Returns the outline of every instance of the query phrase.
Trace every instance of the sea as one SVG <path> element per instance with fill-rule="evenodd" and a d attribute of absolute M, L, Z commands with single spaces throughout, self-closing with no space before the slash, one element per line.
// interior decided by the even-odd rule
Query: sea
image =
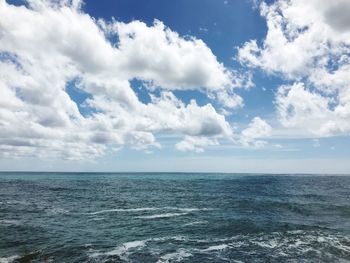
<path fill-rule="evenodd" d="M 291 175 L 186 173 L 10 173 L 2 172 L 0 176 L 0 263 L 15 262 L 192 262 L 200 263 L 209 262 L 350 262 L 350 176 L 306 175 Z"/>

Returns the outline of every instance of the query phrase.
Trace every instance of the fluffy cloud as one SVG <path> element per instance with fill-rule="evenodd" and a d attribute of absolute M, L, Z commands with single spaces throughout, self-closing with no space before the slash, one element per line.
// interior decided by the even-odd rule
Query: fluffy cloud
<path fill-rule="evenodd" d="M 309 128 L 309 122 L 313 120 L 311 127 L 315 127 L 321 125 L 329 116 L 330 112 L 328 109 L 329 102 L 327 98 L 323 97 L 316 93 L 307 90 L 302 83 L 297 83 L 291 86 L 284 86 L 280 87 L 277 94 L 276 101 L 278 111 L 281 122 L 287 127 L 293 127 L 299 125 Z"/>
<path fill-rule="evenodd" d="M 312 0 L 308 1 L 296 0 L 287 1 L 281 0 L 271 5 L 263 3 L 260 5 L 261 15 L 266 19 L 268 30 L 265 38 L 262 47 L 258 46 L 256 40 L 252 40 L 246 43 L 238 52 L 238 57 L 242 63 L 247 63 L 252 66 L 260 67 L 269 72 L 274 73 L 281 73 L 285 76 L 291 78 L 305 77 L 313 73 L 314 69 L 327 67 L 328 63 L 334 62 L 335 58 L 341 57 L 347 49 L 344 45 L 349 44 L 350 29 L 340 31 L 339 27 L 335 26 L 332 21 L 337 19 L 338 13 L 342 13 L 349 8 L 350 4 L 347 0 L 339 0 L 326 2 L 319 0 Z"/>
<path fill-rule="evenodd" d="M 209 146 L 218 145 L 218 141 L 215 139 L 213 139 L 205 137 L 200 137 L 186 136 L 185 139 L 175 145 L 176 147 L 179 151 L 188 152 L 192 151 L 198 153 L 200 153 L 204 151 L 204 149 L 203 147 Z"/>
<path fill-rule="evenodd" d="M 349 133 L 350 129 L 349 115 L 346 111 L 350 108 L 338 104 L 332 109 L 332 97 L 323 96 L 316 92 L 309 91 L 302 83 L 295 83 L 294 85 L 288 86 L 283 86 L 279 88 L 276 99 L 277 110 L 280 120 L 285 127 L 303 129 L 306 135 L 317 136 L 330 136 L 338 134 L 345 134 Z"/>
<path fill-rule="evenodd" d="M 289 81 L 294 81 L 292 85 L 285 85 L 279 88 L 276 97 L 277 110 L 282 124 L 289 128 L 294 127 L 305 130 L 309 134 L 316 136 L 327 136 L 345 134 L 349 134 L 350 130 L 349 124 L 350 120 L 350 35 L 349 18 L 350 2 L 346 0 L 327 1 L 315 0 L 306 1 L 300 0 L 279 0 L 270 5 L 263 2 L 260 6 L 261 15 L 267 20 L 267 34 L 261 46 L 258 45 L 256 40 L 252 40 L 244 44 L 238 51 L 238 59 L 247 66 L 259 68 L 270 74 L 277 74 Z"/>
<path fill-rule="evenodd" d="M 165 27 L 163 23 L 159 21 L 155 21 L 153 27 L 149 27 L 144 23 L 139 21 L 135 21 L 127 24 L 123 23 L 114 23 L 110 32 L 116 32 L 119 38 L 118 48 L 121 53 L 120 59 L 126 74 L 129 79 L 135 77 L 143 80 L 152 82 L 152 84 L 169 90 L 188 89 L 197 89 L 201 87 L 205 89 L 216 90 L 221 90 L 227 87 L 232 87 L 234 77 L 231 71 L 227 70 L 216 58 L 211 51 L 202 40 L 191 38 L 186 39 L 182 38 L 176 33 Z"/>
<path fill-rule="evenodd" d="M 211 104 L 200 106 L 193 100 L 187 105 L 174 96 L 173 90 L 197 89 L 231 108 L 243 105 L 243 100 L 233 92 L 236 87 L 251 86 L 250 77 L 240 75 L 226 68 L 219 62 L 203 41 L 191 37 L 183 38 L 157 20 L 151 27 L 137 20 L 129 23 L 98 21 L 81 11 L 81 1 L 27 1 L 28 6 L 15 6 L 0 0 L 0 156 L 5 157 L 38 156 L 43 157 L 57 157 L 67 159 L 83 159 L 96 157 L 126 144 L 137 149 L 145 149 L 149 147 L 161 147 L 155 135 L 159 133 L 171 133 L 185 138 L 175 147 L 180 150 L 195 149 L 198 153 L 205 146 L 217 144 L 219 139 L 232 138 L 232 128 L 222 115 L 218 114 Z M 152 100 L 146 104 L 141 102 L 130 85 L 132 79 L 143 80 Z M 72 86 L 84 94 L 87 98 L 79 105 L 69 96 Z M 157 96 L 152 93 L 155 89 L 161 90 Z M 82 114 L 82 110 L 88 113 Z"/>
<path fill-rule="evenodd" d="M 265 138 L 266 138 L 272 135 L 272 127 L 264 120 L 259 117 L 254 117 L 256 118 L 253 118 L 248 127 L 241 132 L 240 138 L 240 142 L 244 147 L 253 148 L 258 148 L 256 149 L 263 148 L 267 143 L 267 141 L 263 140 L 260 139 Z"/>

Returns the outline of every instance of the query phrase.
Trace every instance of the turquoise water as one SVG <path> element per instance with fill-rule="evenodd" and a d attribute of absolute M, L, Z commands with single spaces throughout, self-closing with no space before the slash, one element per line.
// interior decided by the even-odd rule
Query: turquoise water
<path fill-rule="evenodd" d="M 350 262 L 350 176 L 319 176 L 212 174 L 155 174 L 147 173 L 125 174 L 43 173 L 0 173 L 0 262 Z"/>

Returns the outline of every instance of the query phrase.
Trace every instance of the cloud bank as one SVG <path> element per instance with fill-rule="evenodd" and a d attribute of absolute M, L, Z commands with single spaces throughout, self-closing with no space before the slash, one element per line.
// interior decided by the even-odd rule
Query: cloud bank
<path fill-rule="evenodd" d="M 165 26 L 161 21 L 155 21 L 151 27 L 140 21 L 125 23 L 114 21 L 97 20 L 82 11 L 80 1 L 27 1 L 25 6 L 15 6 L 0 0 L 0 157 L 23 157 L 27 156 L 50 157 L 76 160 L 96 157 L 127 144 L 134 149 L 162 148 L 155 135 L 168 132 L 184 139 L 176 144 L 177 150 L 201 152 L 207 145 L 217 145 L 220 139 L 231 139 L 233 135 L 232 128 L 223 115 L 219 114 L 211 104 L 199 106 L 194 99 L 187 105 L 174 95 L 174 90 L 197 90 L 218 101 L 226 109 L 243 106 L 243 100 L 235 93 L 235 89 L 252 85 L 249 75 L 241 75 L 218 62 L 215 56 L 204 42 L 193 37 L 183 37 Z M 136 79 L 141 81 L 148 92 L 149 102 L 142 102 L 133 89 L 130 82 Z M 78 91 L 82 99 L 79 103 L 70 95 L 72 90 Z"/>
<path fill-rule="evenodd" d="M 262 16 L 267 20 L 267 34 L 260 46 L 256 40 L 251 40 L 238 49 L 238 58 L 241 63 L 249 67 L 261 69 L 268 74 L 273 74 L 281 77 L 287 82 L 278 89 L 275 100 L 278 118 L 286 128 L 304 130 L 304 136 L 314 136 L 319 137 L 326 136 L 349 135 L 350 131 L 350 21 L 349 17 L 350 5 L 349 0 L 338 0 L 332 1 L 312 0 L 308 1 L 298 0 L 279 0 L 270 5 L 262 2 L 259 7 Z"/>

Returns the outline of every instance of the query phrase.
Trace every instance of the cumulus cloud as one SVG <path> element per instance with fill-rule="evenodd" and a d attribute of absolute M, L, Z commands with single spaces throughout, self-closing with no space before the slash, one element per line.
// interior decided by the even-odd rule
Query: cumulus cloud
<path fill-rule="evenodd" d="M 126 144 L 139 150 L 149 147 L 161 148 L 156 138 L 157 133 L 172 133 L 185 139 L 175 146 L 180 150 L 187 150 L 192 147 L 197 152 L 203 150 L 205 146 L 217 144 L 219 139 L 231 138 L 233 133 L 230 124 L 210 104 L 199 106 L 194 99 L 187 105 L 177 98 L 171 91 L 178 90 L 198 90 L 219 101 L 224 107 L 231 108 L 243 105 L 242 99 L 233 92 L 235 88 L 252 86 L 249 75 L 241 75 L 227 68 L 217 60 L 215 56 L 204 42 L 193 37 L 183 37 L 168 28 L 160 21 L 155 21 L 151 27 L 140 21 L 126 22 L 96 20 L 81 10 L 82 1 L 27 1 L 27 6 L 15 6 L 0 0 L 0 156 L 5 157 L 21 157 L 26 156 L 57 157 L 67 159 L 80 159 L 93 158 Z M 151 98 L 149 103 L 142 103 L 133 90 L 130 83 L 134 78 L 144 82 Z M 79 106 L 69 91 L 72 85 L 86 95 L 86 99 Z"/>
<path fill-rule="evenodd" d="M 269 137 L 272 135 L 272 127 L 264 120 L 259 117 L 254 117 L 256 118 L 253 118 L 248 127 L 241 132 L 240 138 L 240 142 L 244 147 L 253 148 L 258 148 L 256 149 L 263 148 L 267 143 L 267 141 L 261 139 Z"/>
<path fill-rule="evenodd" d="M 341 105 L 333 106 L 333 98 L 328 96 L 323 96 L 316 92 L 311 91 L 306 88 L 303 83 L 296 83 L 293 85 L 280 87 L 277 93 L 276 100 L 277 110 L 280 120 L 285 127 L 303 129 L 305 135 L 309 135 L 318 137 L 331 136 L 339 134 L 348 134 L 350 130 L 349 116 L 345 111 L 349 109 Z"/>
<path fill-rule="evenodd" d="M 260 4 L 261 15 L 267 20 L 267 35 L 260 46 L 256 40 L 250 40 L 238 49 L 238 58 L 241 63 L 250 67 L 259 68 L 268 73 L 278 75 L 289 82 L 295 83 L 281 86 L 276 94 L 276 102 L 278 115 L 282 124 L 289 128 L 294 127 L 303 128 L 307 133 L 316 136 L 329 136 L 345 134 L 349 134 L 350 112 L 350 32 L 348 11 L 350 10 L 350 2 L 346 0 L 325 1 L 317 0 L 304 1 L 300 0 L 280 0 L 269 5 L 264 2 Z"/>
<path fill-rule="evenodd" d="M 290 86 L 281 86 L 278 90 L 276 98 L 277 111 L 279 115 L 279 119 L 285 127 L 304 127 L 309 130 L 310 133 L 317 133 L 324 122 L 329 118 L 331 113 L 328 109 L 329 101 L 328 99 L 316 93 L 310 91 L 306 89 L 303 83 L 297 83 Z"/>
<path fill-rule="evenodd" d="M 144 23 L 139 21 L 134 21 L 130 23 L 113 23 L 112 32 L 116 32 L 119 38 L 118 48 L 121 53 L 121 61 L 129 79 L 134 77 L 152 82 L 153 85 L 162 87 L 164 89 L 174 90 L 183 89 L 197 89 L 201 87 L 212 90 L 219 90 L 232 86 L 234 75 L 221 64 L 217 60 L 212 52 L 202 40 L 191 38 L 186 39 L 181 37 L 175 32 L 166 27 L 162 22 L 156 20 L 151 28 Z"/>
<path fill-rule="evenodd" d="M 176 144 L 175 146 L 179 151 L 188 152 L 193 152 L 200 153 L 204 151 L 204 147 L 209 146 L 218 145 L 218 141 L 216 139 L 204 137 L 200 137 L 186 136 L 183 140 Z"/>
<path fill-rule="evenodd" d="M 342 5 L 344 11 L 350 5 L 348 1 L 340 0 L 326 2 L 319 0 L 301 1 L 303 0 L 293 0 L 289 1 L 281 0 L 269 5 L 263 2 L 260 6 L 261 14 L 266 20 L 268 29 L 267 34 L 261 47 L 258 46 L 256 40 L 252 40 L 244 44 L 244 46 L 238 50 L 238 58 L 243 63 L 247 63 L 252 66 L 260 67 L 269 72 L 274 73 L 282 73 L 285 77 L 294 78 L 307 76 L 318 67 L 326 67 L 329 60 L 334 59 L 331 55 L 341 56 L 343 52 L 344 44 L 349 44 L 350 31 L 346 30 L 340 33 L 337 27 L 333 26 L 331 21 L 336 18 L 338 14 L 333 12 L 331 16 L 327 15 L 334 6 Z"/>

